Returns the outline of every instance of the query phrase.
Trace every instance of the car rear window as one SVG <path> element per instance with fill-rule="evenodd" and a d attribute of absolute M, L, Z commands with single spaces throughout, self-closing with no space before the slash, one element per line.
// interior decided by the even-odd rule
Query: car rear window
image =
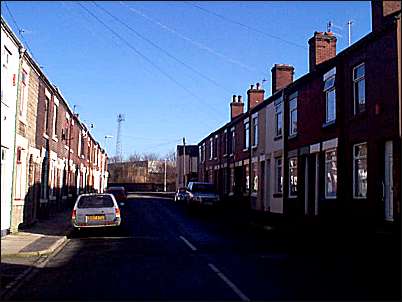
<path fill-rule="evenodd" d="M 206 192 L 204 193 L 211 192 L 216 192 L 215 188 L 213 184 L 201 184 L 203 183 L 198 184 L 194 183 L 192 187 L 192 191 L 195 192 Z"/>
<path fill-rule="evenodd" d="M 77 206 L 79 208 L 97 208 L 114 207 L 114 203 L 111 197 L 112 196 L 104 195 L 100 195 L 98 196 L 83 196 L 81 197 Z"/>

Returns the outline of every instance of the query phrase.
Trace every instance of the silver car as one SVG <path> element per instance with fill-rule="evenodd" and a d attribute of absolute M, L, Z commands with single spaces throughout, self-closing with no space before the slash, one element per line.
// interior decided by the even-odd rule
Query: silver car
<path fill-rule="evenodd" d="M 220 201 L 219 195 L 216 190 L 214 184 L 210 183 L 200 182 L 189 182 L 187 190 L 188 190 L 188 205 L 197 207 L 198 206 L 216 206 Z"/>
<path fill-rule="evenodd" d="M 113 194 L 83 194 L 78 197 L 72 212 L 72 224 L 76 229 L 85 228 L 100 227 L 119 226 L 121 223 L 121 216 L 120 209 Z"/>

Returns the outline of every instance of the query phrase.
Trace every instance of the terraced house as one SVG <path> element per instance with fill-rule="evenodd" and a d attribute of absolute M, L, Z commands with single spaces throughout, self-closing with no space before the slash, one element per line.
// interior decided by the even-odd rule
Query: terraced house
<path fill-rule="evenodd" d="M 96 191 L 101 192 L 106 188 L 108 175 L 107 168 L 107 155 L 100 145 L 91 134 L 87 126 L 80 120 L 78 115 L 72 110 L 59 89 L 50 81 L 7 24 L 2 17 L 1 21 L 2 51 L 2 157 L 1 163 L 2 173 L 1 207 L 2 213 L 2 236 L 23 226 L 31 224 L 41 217 L 46 217 L 68 205 L 79 193 Z"/>
<path fill-rule="evenodd" d="M 400 222 L 402 121 L 401 98 L 401 42 L 400 1 L 373 1 L 372 6 L 372 32 L 338 54 L 336 50 L 337 38 L 330 32 L 315 32 L 309 41 L 309 72 L 293 82 L 294 67 L 284 64 L 275 64 L 272 70 L 272 95 L 264 100 L 264 91 L 258 84 L 247 91 L 248 105 L 245 112 L 241 96 L 234 96 L 231 105 L 231 121 L 207 136 L 199 144 L 199 179 L 212 182 L 217 186 L 222 198 L 235 201 L 241 200 L 250 208 L 270 216 L 287 217 L 296 219 L 308 217 L 328 221 L 332 219 L 361 223 L 377 224 Z"/>

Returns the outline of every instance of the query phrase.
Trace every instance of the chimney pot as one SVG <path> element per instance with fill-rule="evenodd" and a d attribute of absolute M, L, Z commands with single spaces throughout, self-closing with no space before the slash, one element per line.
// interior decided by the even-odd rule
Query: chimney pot
<path fill-rule="evenodd" d="M 242 103 L 242 96 L 240 95 L 238 95 L 238 102 L 241 103 Z"/>
<path fill-rule="evenodd" d="M 254 89 L 254 85 L 250 85 L 250 88 L 251 90 Z"/>
<path fill-rule="evenodd" d="M 233 103 L 236 103 L 237 102 L 237 98 L 236 95 L 233 95 L 232 100 Z"/>
<path fill-rule="evenodd" d="M 260 83 L 256 83 L 256 88 L 258 91 L 260 87 Z"/>

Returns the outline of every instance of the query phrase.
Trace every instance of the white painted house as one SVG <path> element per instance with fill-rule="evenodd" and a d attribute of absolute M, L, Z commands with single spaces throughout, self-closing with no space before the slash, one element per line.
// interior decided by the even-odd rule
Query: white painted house
<path fill-rule="evenodd" d="M 9 231 L 11 222 L 12 192 L 13 167 L 14 159 L 15 136 L 17 91 L 19 67 L 19 52 L 21 43 L 15 38 L 7 24 L 4 23 L 2 18 L 1 27 L 1 237 Z"/>

